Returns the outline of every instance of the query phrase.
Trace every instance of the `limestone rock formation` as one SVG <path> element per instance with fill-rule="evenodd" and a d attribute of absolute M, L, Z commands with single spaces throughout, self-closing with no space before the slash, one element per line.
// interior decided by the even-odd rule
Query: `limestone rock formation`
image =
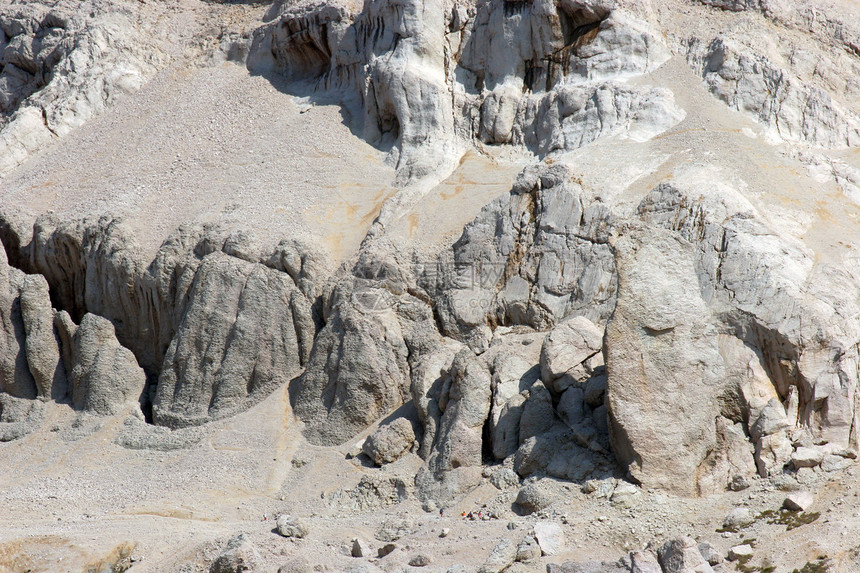
<path fill-rule="evenodd" d="M 718 193 L 664 186 L 655 189 L 639 206 L 640 216 L 652 226 L 623 235 L 616 243 L 620 289 L 617 309 L 607 333 L 607 362 L 614 451 L 637 479 L 682 491 L 695 492 L 706 474 L 706 453 L 715 451 L 717 415 L 745 425 L 756 446 L 756 463 L 762 476 L 779 471 L 791 456 L 791 445 L 783 433 L 790 426 L 803 426 L 827 440 L 847 447 L 853 441 L 851 430 L 856 425 L 857 323 L 845 318 L 856 310 L 856 289 L 841 269 L 812 262 L 811 254 L 765 225 L 751 205 L 729 188 Z M 841 287 L 824 293 L 819 286 L 824 279 Z M 694 378 L 701 403 L 686 388 L 689 380 Z M 692 291 L 683 283 L 697 276 L 698 291 Z M 659 418 L 679 420 L 672 428 L 656 422 Z M 677 475 L 699 476 L 683 484 L 674 480 Z M 631 392 L 648 399 L 634 399 Z M 647 389 L 659 380 L 659 388 Z"/>
<path fill-rule="evenodd" d="M 289 388 L 295 414 L 306 423 L 306 435 L 312 442 L 324 444 L 342 443 L 410 399 L 411 369 L 421 357 L 432 352 L 441 342 L 430 307 L 425 298 L 416 296 L 410 265 L 398 260 L 396 248 L 384 241 L 366 247 L 350 271 L 339 277 L 324 298 L 324 326 L 315 339 L 306 370 Z"/>
<path fill-rule="evenodd" d="M 461 237 L 453 246 L 450 260 L 443 258 L 434 282 L 438 292 L 438 310 L 443 333 L 468 344 L 479 352 L 488 346 L 492 325 L 527 325 L 543 331 L 570 315 L 581 315 L 598 322 L 607 320 L 614 306 L 616 286 L 614 260 L 608 241 L 612 218 L 606 206 L 583 190 L 563 165 L 544 169 L 527 168 L 518 178 L 510 194 L 501 196 L 482 210 L 481 214 L 465 228 Z"/>
<path fill-rule="evenodd" d="M 470 350 L 464 348 L 457 353 L 441 386 L 430 389 L 439 411 L 434 443 L 425 463 L 416 477 L 417 494 L 422 501 L 446 504 L 475 485 L 481 479 L 482 447 L 482 429 L 490 411 L 491 380 L 486 367 Z"/>
<path fill-rule="evenodd" d="M 581 147 L 603 136 L 620 135 L 647 140 L 675 124 L 684 117 L 667 89 L 627 86 L 621 80 L 653 70 L 669 57 L 670 52 L 648 25 L 612 11 L 612 2 L 598 1 L 508 5 L 501 2 L 457 5 L 410 3 L 401 6 L 386 2 L 363 6 L 346 2 L 307 0 L 285 8 L 278 19 L 257 31 L 249 58 L 252 70 L 277 72 L 294 81 L 308 82 L 317 92 L 335 92 L 358 107 L 365 139 L 391 150 L 403 183 L 451 168 L 465 146 L 476 140 L 492 143 L 516 143 L 541 154 Z"/>
<path fill-rule="evenodd" d="M 214 252 L 202 258 L 188 295 L 187 309 L 164 358 L 153 409 L 156 423 L 169 426 L 183 426 L 234 413 L 246 407 L 246 399 L 268 394 L 275 387 L 286 382 L 299 373 L 305 357 L 301 355 L 301 342 L 312 338 L 313 324 L 307 325 L 311 305 L 286 273 L 236 258 L 221 252 Z M 299 332 L 304 326 L 311 331 Z"/>
<path fill-rule="evenodd" d="M 167 61 L 167 57 L 144 31 L 138 29 L 139 22 L 130 14 L 111 9 L 104 3 L 96 1 L 82 4 L 69 2 L 31 3 L 10 6 L 0 11 L 0 175 L 4 175 L 25 160 L 29 154 L 66 135 L 124 95 L 136 91 Z"/>
<path fill-rule="evenodd" d="M 116 339 L 113 326 L 107 319 L 89 313 L 84 316 L 79 326 L 75 326 L 66 312 L 62 310 L 57 316 L 56 322 L 64 347 L 68 347 L 66 364 L 70 397 L 73 408 L 105 416 L 117 414 L 127 405 L 137 403 L 144 389 L 146 377 L 131 351 L 121 346 Z"/>

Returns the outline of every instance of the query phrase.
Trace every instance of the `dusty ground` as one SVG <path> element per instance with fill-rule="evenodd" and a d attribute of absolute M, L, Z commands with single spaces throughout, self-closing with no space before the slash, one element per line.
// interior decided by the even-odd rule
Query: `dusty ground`
<path fill-rule="evenodd" d="M 756 555 L 751 564 L 775 564 L 777 573 L 787 573 L 824 554 L 833 560 L 833 571 L 860 571 L 860 520 L 857 512 L 860 478 L 852 467 L 845 473 L 803 475 L 804 486 L 789 481 L 779 487 L 770 481 L 754 481 L 751 489 L 700 499 L 683 499 L 645 490 L 621 503 L 582 493 L 580 483 L 556 484 L 564 494 L 549 508 L 531 516 L 518 516 L 511 507 L 518 489 L 499 490 L 487 481 L 443 516 L 422 511 L 414 497 L 376 511 L 353 512 L 337 502 L 336 490 L 353 488 L 364 475 L 411 475 L 421 460 L 413 454 L 383 469 L 364 466 L 360 458 L 346 459 L 350 446 L 323 448 L 308 446 L 302 439 L 283 388 L 248 412 L 207 426 L 201 440 L 190 448 L 166 452 L 126 450 L 113 442 L 123 423 L 120 418 L 72 427 L 76 415 L 65 405 L 51 405 L 40 430 L 14 442 L 0 444 L 0 455 L 8 462 L 0 466 L 0 572 L 77 572 L 129 549 L 135 572 L 204 571 L 232 535 L 247 532 L 272 572 L 296 554 L 327 571 L 344 571 L 368 561 L 388 571 L 414 570 L 405 564 L 421 552 L 434 558 L 429 571 L 442 571 L 459 562 L 474 571 L 501 537 L 518 543 L 538 519 L 561 522 L 567 541 L 565 552 L 513 571 L 542 571 L 547 563 L 567 560 L 616 559 L 629 550 L 679 535 L 691 535 L 725 552 L 743 538 L 756 540 Z M 788 486 L 817 489 L 816 521 L 793 530 L 761 519 L 736 533 L 718 533 L 725 515 L 735 506 L 749 506 L 755 514 L 780 507 Z M 384 544 L 373 538 L 382 522 L 399 519 L 411 520 L 418 529 L 397 541 L 398 550 L 383 559 L 353 558 L 347 554 L 354 536 L 365 539 L 376 549 Z M 274 532 L 274 513 L 298 515 L 309 524 L 310 534 L 302 540 L 286 539 Z M 461 512 L 492 510 L 498 517 L 487 521 L 464 521 Z M 438 537 L 443 527 L 451 530 L 447 538 Z"/>

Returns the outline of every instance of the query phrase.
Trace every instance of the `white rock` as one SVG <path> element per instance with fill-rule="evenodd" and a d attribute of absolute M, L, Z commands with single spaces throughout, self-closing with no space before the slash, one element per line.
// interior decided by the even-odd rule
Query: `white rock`
<path fill-rule="evenodd" d="M 540 521 L 534 524 L 534 535 L 542 551 L 543 555 L 557 555 L 564 547 L 564 534 L 562 528 L 558 523 L 546 521 Z"/>
<path fill-rule="evenodd" d="M 808 491 L 803 491 L 794 493 L 788 495 L 783 502 L 783 507 L 793 511 L 805 511 L 809 509 L 814 502 L 814 495 Z"/>
<path fill-rule="evenodd" d="M 753 547 L 748 544 L 744 544 L 731 547 L 728 553 L 728 560 L 733 561 L 740 559 L 750 557 L 753 555 L 754 551 Z"/>

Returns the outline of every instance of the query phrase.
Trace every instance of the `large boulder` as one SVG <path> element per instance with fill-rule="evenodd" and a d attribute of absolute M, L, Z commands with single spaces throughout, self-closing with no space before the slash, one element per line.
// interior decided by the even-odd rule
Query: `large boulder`
<path fill-rule="evenodd" d="M 248 535 L 243 533 L 235 536 L 230 539 L 222 551 L 213 562 L 209 569 L 209 573 L 252 573 L 261 570 L 263 563 L 258 550 L 248 537 Z"/>
<path fill-rule="evenodd" d="M 702 174 L 694 169 L 678 178 L 675 186 L 661 185 L 648 194 L 637 209 L 643 224 L 634 225 L 614 241 L 620 288 L 617 307 L 605 338 L 612 447 L 633 477 L 645 484 L 692 495 L 725 488 L 730 475 L 750 473 L 749 447 L 742 444 L 745 433 L 752 438 L 756 466 L 761 475 L 780 473 L 793 451 L 786 433 L 791 426 L 801 426 L 820 438 L 847 448 L 856 439 L 849 428 L 855 427 L 859 326 L 845 317 L 860 311 L 857 304 L 858 287 L 836 265 L 814 261 L 813 254 L 766 225 L 750 203 L 727 184 L 706 190 L 702 186 Z M 825 292 L 822 284 L 838 285 Z"/>
<path fill-rule="evenodd" d="M 387 424 L 382 425 L 374 432 L 367 437 L 362 446 L 362 451 L 378 465 L 394 462 L 409 450 L 415 441 L 415 436 L 411 422 L 407 418 L 400 417 Z"/>
<path fill-rule="evenodd" d="M 79 326 L 75 326 L 66 311 L 57 314 L 56 323 L 65 347 L 68 347 L 66 365 L 72 406 L 76 409 L 100 415 L 116 415 L 131 404 L 137 404 L 141 397 L 146 381 L 146 376 L 131 351 L 118 343 L 112 323 L 106 319 L 89 313 L 84 316 Z"/>
<path fill-rule="evenodd" d="M 695 253 L 690 245 L 669 231 L 645 229 L 622 236 L 615 245 L 619 276 L 618 304 L 606 334 L 607 364 L 613 450 L 621 463 L 627 466 L 633 478 L 649 486 L 687 494 L 698 494 L 696 479 L 716 440 L 715 419 L 725 371 L 716 342 L 718 331 L 710 312 L 697 290 L 688 288 L 689 278 L 696 276 Z"/>
<path fill-rule="evenodd" d="M 580 378 L 591 373 L 585 362 L 601 353 L 603 333 L 599 328 L 586 318 L 581 316 L 576 316 L 564 321 L 555 327 L 545 338 L 541 352 L 541 371 L 542 379 L 548 384 L 567 374 L 575 378 Z"/>

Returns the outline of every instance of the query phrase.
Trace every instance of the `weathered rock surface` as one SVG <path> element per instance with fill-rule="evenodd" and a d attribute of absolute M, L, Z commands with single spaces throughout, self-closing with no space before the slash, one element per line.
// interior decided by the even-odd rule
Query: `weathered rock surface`
<path fill-rule="evenodd" d="M 394 462 L 411 448 L 415 440 L 415 435 L 410 420 L 401 417 L 387 424 L 382 425 L 365 440 L 362 446 L 362 451 L 378 465 Z"/>
<path fill-rule="evenodd" d="M 223 551 L 218 556 L 209 568 L 209 573 L 237 573 L 258 571 L 262 566 L 262 560 L 258 550 L 248 538 L 247 534 L 239 534 L 229 540 Z"/>
<path fill-rule="evenodd" d="M 17 235 L 9 243 L 17 263 L 27 270 L 43 275 L 51 296 L 40 278 L 27 278 L 15 268 L 8 271 L 23 296 L 18 325 L 24 347 L 31 357 L 32 367 L 19 367 L 17 377 L 35 377 L 45 397 L 59 399 L 66 393 L 63 369 L 70 374 L 74 366 L 60 366 L 59 351 L 53 350 L 53 305 L 68 312 L 64 355 L 70 353 L 74 321 L 81 321 L 87 313 L 108 319 L 114 326 L 118 342 L 130 349 L 150 380 L 146 392 L 138 392 L 143 406 L 154 402 L 154 422 L 174 427 L 196 424 L 240 411 L 298 373 L 308 358 L 316 329 L 312 306 L 323 265 L 314 248 L 295 241 L 283 241 L 271 251 L 255 253 L 245 238 L 211 226 L 196 225 L 181 227 L 164 243 L 150 266 L 141 261 L 136 242 L 121 220 L 110 217 L 65 222 L 51 215 L 37 218 L 31 240 Z M 105 376 L 114 371 L 108 368 L 92 375 Z M 30 382 L 19 382 L 21 393 Z"/>
<path fill-rule="evenodd" d="M 463 349 L 455 355 L 450 370 L 438 391 L 436 399 L 440 415 L 434 443 L 426 462 L 416 477 L 417 494 L 425 503 L 429 501 L 445 504 L 479 483 L 481 476 L 483 426 L 490 412 L 491 380 L 486 366 L 468 349 Z"/>
<path fill-rule="evenodd" d="M 467 144 L 477 141 L 520 144 L 542 155 L 558 149 L 574 149 L 602 137 L 624 133 L 628 137 L 647 139 L 675 124 L 683 117 L 669 91 L 648 86 L 634 87 L 618 81 L 656 68 L 670 56 L 664 44 L 646 24 L 612 12 L 610 2 L 583 2 L 535 7 L 523 3 L 512 16 L 500 2 L 448 9 L 440 4 L 409 3 L 401 7 L 387 2 L 370 6 L 308 1 L 284 9 L 279 19 L 257 32 L 249 61 L 252 70 L 280 72 L 292 80 L 310 83 L 317 92 L 340 92 L 345 99 L 357 98 L 363 120 L 360 125 L 366 139 L 380 146 L 392 146 L 402 182 L 449 169 Z M 370 35 L 363 33 L 371 21 L 381 33 Z M 613 58 L 606 55 L 609 45 L 618 50 Z"/>
<path fill-rule="evenodd" d="M 767 226 L 747 201 L 728 188 L 719 194 L 661 186 L 640 203 L 639 214 L 649 226 L 624 235 L 615 243 L 620 285 L 618 304 L 606 338 L 610 416 L 615 452 L 639 481 L 689 493 L 725 486 L 712 480 L 714 474 L 745 473 L 750 463 L 731 428 L 730 423 L 744 423 L 755 444 L 755 460 L 761 475 L 780 471 L 793 453 L 784 429 L 797 424 L 838 443 L 848 445 L 856 409 L 854 401 L 857 325 L 843 319 L 841 304 L 854 309 L 853 287 L 823 295 L 812 278 L 828 276 L 843 284 L 843 271 L 826 265 L 813 265 L 809 254 Z M 821 410 L 808 401 L 815 394 L 827 400 L 828 408 Z M 694 378 L 699 398 L 705 393 L 709 398 L 701 402 L 685 389 Z M 846 354 L 828 354 L 821 344 L 846 348 Z M 794 317 L 806 307 L 811 320 L 800 323 Z M 689 277 L 697 277 L 698 290 L 688 289 Z M 684 483 L 668 476 L 700 476 Z M 656 420 L 680 420 L 669 429 Z M 713 458 L 717 441 L 725 455 Z M 713 423 L 723 417 L 721 431 Z M 633 396 L 649 396 L 645 402 Z M 698 198 L 696 208 L 688 201 Z M 834 385 L 840 375 L 845 382 Z"/>
<path fill-rule="evenodd" d="M 286 514 L 277 515 L 276 522 L 276 527 L 279 534 L 288 538 L 304 538 L 309 532 L 309 528 L 300 518 Z"/>
<path fill-rule="evenodd" d="M 120 10 L 108 10 L 104 4 L 96 1 L 83 3 L 33 3 L 4 7 L 0 13 L 0 145 L 0 177 L 21 163 L 32 153 L 70 132 L 126 94 L 137 91 L 168 59 L 148 34 L 139 28 L 142 19 Z"/>
<path fill-rule="evenodd" d="M 694 539 L 687 537 L 668 540 L 658 549 L 658 558 L 664 573 L 711 573 L 714 571 L 701 554 Z"/>
<path fill-rule="evenodd" d="M 146 381 L 146 376 L 130 350 L 121 346 L 116 339 L 113 325 L 106 319 L 89 313 L 84 316 L 79 326 L 75 326 L 65 310 L 57 314 L 56 322 L 60 335 L 68 349 L 66 364 L 70 398 L 73 408 L 100 415 L 113 415 L 119 413 L 123 408 L 140 400 Z"/>
<path fill-rule="evenodd" d="M 511 193 L 499 198 L 484 208 L 479 216 L 463 230 L 463 234 L 453 247 L 450 262 L 443 258 L 434 281 L 438 299 L 438 311 L 443 333 L 467 344 L 477 350 L 485 349 L 489 342 L 490 325 L 527 325 L 540 331 L 549 328 L 567 316 L 581 315 L 597 322 L 604 321 L 611 313 L 615 300 L 615 263 L 608 240 L 612 219 L 605 205 L 593 198 L 571 179 L 569 171 L 562 165 L 544 169 L 528 168 L 518 178 Z"/>

